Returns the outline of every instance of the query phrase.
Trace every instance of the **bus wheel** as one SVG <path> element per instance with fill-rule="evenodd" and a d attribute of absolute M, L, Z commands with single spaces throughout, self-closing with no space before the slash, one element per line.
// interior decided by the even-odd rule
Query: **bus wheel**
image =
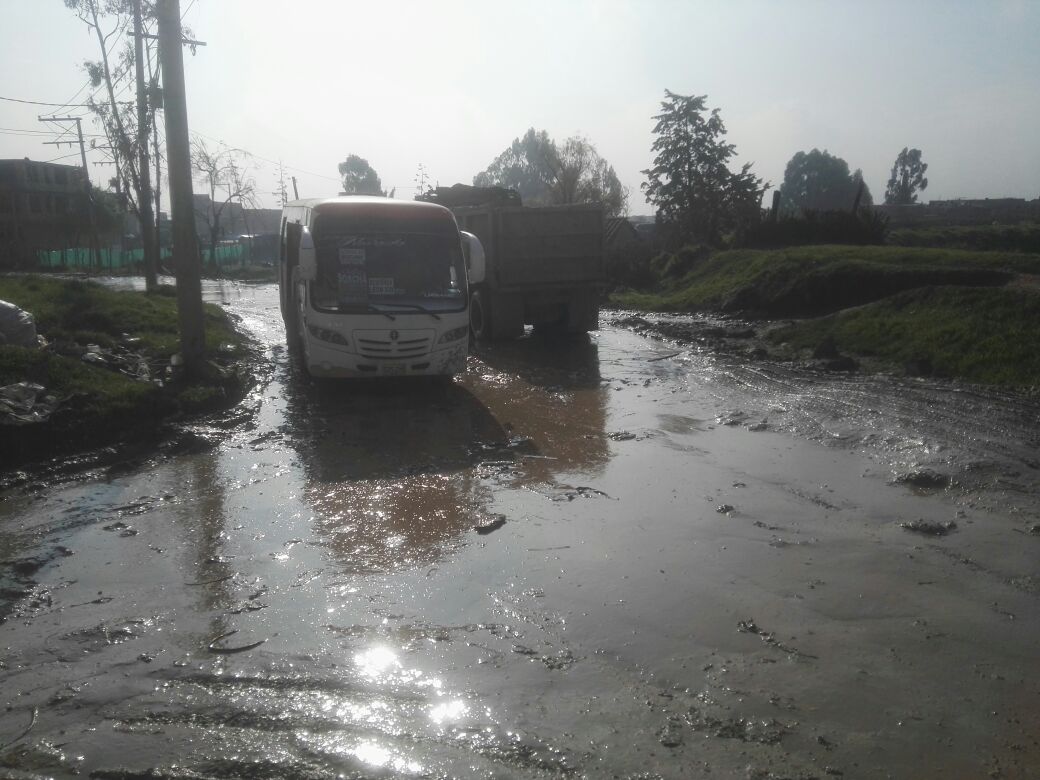
<path fill-rule="evenodd" d="M 472 293 L 470 304 L 470 327 L 473 337 L 477 340 L 490 340 L 493 336 L 490 304 L 490 296 L 482 290 L 477 290 Z"/>

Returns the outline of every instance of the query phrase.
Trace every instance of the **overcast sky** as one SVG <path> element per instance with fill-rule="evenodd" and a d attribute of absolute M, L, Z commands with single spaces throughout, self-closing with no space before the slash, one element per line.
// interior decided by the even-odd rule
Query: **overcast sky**
<path fill-rule="evenodd" d="M 185 57 L 190 128 L 195 132 L 254 153 L 253 172 L 266 203 L 273 206 L 277 167 L 266 160 L 281 160 L 298 179 L 301 197 L 337 193 L 337 164 L 352 152 L 369 160 L 387 188 L 411 198 L 420 163 L 435 183 L 468 182 L 529 127 L 546 130 L 558 141 L 576 133 L 588 137 L 630 190 L 630 214 L 650 214 L 639 186 L 650 163 L 653 119 L 666 88 L 682 94 L 707 94 L 709 107 L 720 107 L 730 141 L 758 175 L 779 187 L 787 161 L 798 151 L 821 147 L 861 169 L 877 201 L 881 200 L 894 157 L 905 146 L 920 148 L 929 167 L 925 200 L 960 197 L 1040 197 L 1040 2 L 1017 0 L 726 1 L 719 2 L 560 0 L 377 2 L 370 0 L 180 0 L 186 23 L 207 46 Z M 0 0 L 0 97 L 78 104 L 87 96 L 82 61 L 98 56 L 97 43 L 61 0 Z M 54 159 L 74 150 L 42 144 L 40 113 L 82 114 L 86 109 L 27 105 L 1 100 L 0 105 L 0 158 Z M 111 168 L 91 166 L 95 183 L 111 175 Z"/>

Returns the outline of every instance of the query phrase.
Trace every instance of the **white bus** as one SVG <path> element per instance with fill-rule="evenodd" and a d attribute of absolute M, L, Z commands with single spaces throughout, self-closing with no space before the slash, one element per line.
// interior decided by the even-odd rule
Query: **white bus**
<path fill-rule="evenodd" d="M 375 197 L 350 196 L 295 201 L 282 208 L 279 274 L 280 301 L 289 351 L 298 352 L 307 371 L 317 377 L 362 377 L 450 375 L 464 371 L 469 339 L 466 258 L 483 265 L 483 250 L 477 237 L 460 232 L 452 212 L 440 205 Z"/>

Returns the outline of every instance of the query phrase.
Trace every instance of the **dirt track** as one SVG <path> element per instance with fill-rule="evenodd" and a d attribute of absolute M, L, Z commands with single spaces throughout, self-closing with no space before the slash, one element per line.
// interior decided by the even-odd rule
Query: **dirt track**
<path fill-rule="evenodd" d="M 1022 399 L 913 381 L 794 371 L 648 338 L 608 325 L 589 341 L 553 346 L 532 338 L 481 350 L 453 387 L 313 385 L 295 376 L 283 351 L 273 288 L 227 285 L 212 289 L 269 348 L 270 370 L 259 391 L 228 419 L 196 426 L 159 455 L 38 492 L 10 490 L 0 507 L 2 580 L 0 767 L 11 776 L 135 777 L 154 767 L 153 777 L 860 777 L 1030 777 L 1040 773 L 1040 689 L 1035 672 L 1040 650 L 1040 525 L 1037 452 L 1040 408 Z"/>

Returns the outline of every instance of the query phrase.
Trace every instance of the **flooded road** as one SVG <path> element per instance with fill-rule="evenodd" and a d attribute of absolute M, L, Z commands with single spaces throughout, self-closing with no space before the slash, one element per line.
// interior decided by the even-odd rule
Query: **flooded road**
<path fill-rule="evenodd" d="M 46 490 L 11 489 L 0 504 L 0 682 L 0 775 L 5 777 L 188 778 L 376 777 L 871 778 L 1036 777 L 1040 772 L 1040 474 L 1037 460 L 1040 408 L 1017 398 L 892 379 L 801 374 L 764 364 L 746 365 L 607 326 L 588 340 L 553 346 L 532 337 L 479 350 L 453 384 L 316 384 L 298 376 L 285 353 L 275 288 L 225 284 L 208 288 L 266 348 L 268 363 L 256 392 L 237 410 L 194 426 L 155 455 Z"/>

